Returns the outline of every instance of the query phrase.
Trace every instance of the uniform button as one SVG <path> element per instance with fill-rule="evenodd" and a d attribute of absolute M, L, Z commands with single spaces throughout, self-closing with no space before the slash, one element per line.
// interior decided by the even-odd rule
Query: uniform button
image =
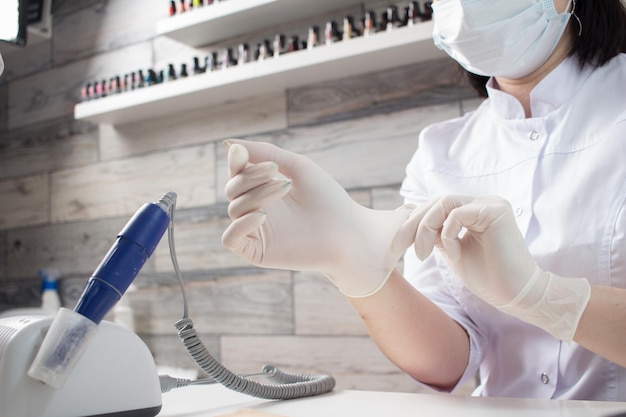
<path fill-rule="evenodd" d="M 541 376 L 541 381 L 544 385 L 549 383 L 549 377 L 546 373 L 542 373 Z"/>
<path fill-rule="evenodd" d="M 539 133 L 536 131 L 532 131 L 530 132 L 529 133 L 529 139 L 532 141 L 537 141 L 535 140 L 539 139 Z"/>
<path fill-rule="evenodd" d="M 515 215 L 518 217 L 522 215 L 523 213 L 523 208 L 519 207 L 515 209 Z"/>

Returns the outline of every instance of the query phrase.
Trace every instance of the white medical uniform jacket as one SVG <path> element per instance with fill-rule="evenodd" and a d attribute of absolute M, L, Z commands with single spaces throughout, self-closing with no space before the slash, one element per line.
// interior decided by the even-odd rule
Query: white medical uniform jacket
<path fill-rule="evenodd" d="M 489 97 L 474 111 L 459 118 L 430 126 L 421 132 L 417 150 L 407 168 L 401 192 L 406 201 L 418 204 L 445 194 L 498 195 L 510 202 L 530 252 L 540 267 L 564 277 L 586 277 L 592 284 L 626 288 L 626 54 L 621 54 L 602 67 L 580 69 L 575 58 L 568 58 L 539 83 L 531 94 L 532 118 L 525 118 L 520 102 L 496 88 L 493 79 L 488 84 Z M 411 247 L 405 256 L 405 276 L 413 285 L 436 303 L 468 331 L 471 348 L 469 363 L 459 386 L 479 372 L 481 383 L 475 395 L 626 401 L 626 369 L 596 355 L 574 343 L 561 342 L 542 330 L 498 311 L 468 291 L 436 250 L 425 262 L 419 262 Z"/>

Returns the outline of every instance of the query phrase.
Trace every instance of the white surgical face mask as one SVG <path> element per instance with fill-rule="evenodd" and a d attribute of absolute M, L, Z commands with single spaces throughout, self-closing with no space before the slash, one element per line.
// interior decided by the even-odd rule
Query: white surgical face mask
<path fill-rule="evenodd" d="M 520 78 L 533 72 L 543 64 L 554 50 L 564 31 L 572 12 L 557 13 L 553 0 L 441 0 L 433 3 L 433 13 L 434 25 L 433 36 L 436 46 L 446 52 L 462 66 L 470 72 L 485 76 L 499 76 L 509 78 Z"/>

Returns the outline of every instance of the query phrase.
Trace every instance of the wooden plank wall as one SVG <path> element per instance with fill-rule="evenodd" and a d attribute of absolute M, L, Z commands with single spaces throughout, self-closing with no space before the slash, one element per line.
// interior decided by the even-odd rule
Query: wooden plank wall
<path fill-rule="evenodd" d="M 446 59 L 412 65 L 343 80 L 322 83 L 177 115 L 153 121 L 116 127 L 73 120 L 73 106 L 79 101 L 79 88 L 88 81 L 139 68 L 182 62 L 215 46 L 197 50 L 155 35 L 155 21 L 164 18 L 168 1 L 140 0 L 81 1 L 55 0 L 53 40 L 4 56 L 7 69 L 0 84 L 0 310 L 39 304 L 37 269 L 53 267 L 62 272 L 61 288 L 64 304 L 72 307 L 85 282 L 134 210 L 172 189 L 179 194 L 176 233 L 179 262 L 185 276 L 192 318 L 210 350 L 236 371 L 251 372 L 267 361 L 294 371 L 334 373 L 340 388 L 417 391 L 425 389 L 396 369 L 374 346 L 350 306 L 328 281 L 318 274 L 265 270 L 251 267 L 222 248 L 219 237 L 228 223 L 223 187 L 226 181 L 226 150 L 221 141 L 230 137 L 269 141 L 310 157 L 335 176 L 359 203 L 386 210 L 402 204 L 398 192 L 405 166 L 416 147 L 418 132 L 430 123 L 458 116 L 480 103 L 462 83 L 455 65 Z M 160 365 L 193 367 L 176 338 L 173 323 L 181 317 L 181 299 L 165 240 L 144 268 L 127 300 L 134 306 L 136 330 L 143 337 Z M 258 40 L 280 31 L 305 35 L 307 26 L 350 13 L 359 16 L 365 8 L 380 8 L 388 2 L 374 1 L 360 6 L 288 24 L 254 35 Z"/>

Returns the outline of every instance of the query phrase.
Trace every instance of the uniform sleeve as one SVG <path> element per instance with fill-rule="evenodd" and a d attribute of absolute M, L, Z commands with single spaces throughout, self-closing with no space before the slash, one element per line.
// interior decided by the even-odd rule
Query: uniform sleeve
<path fill-rule="evenodd" d="M 474 378 L 484 357 L 484 353 L 487 347 L 487 338 L 485 334 L 470 318 L 463 307 L 451 293 L 442 276 L 437 258 L 434 253 L 423 262 L 418 259 L 411 246 L 404 255 L 404 276 L 407 281 L 444 311 L 450 317 L 462 326 L 468 334 L 470 341 L 470 354 L 469 361 L 463 376 L 453 390 L 463 385 L 469 380 Z M 432 198 L 424 182 L 424 177 L 420 171 L 422 155 L 417 151 L 413 157 L 406 169 L 406 176 L 401 188 L 401 194 L 406 203 L 420 204 L 428 201 Z"/>

